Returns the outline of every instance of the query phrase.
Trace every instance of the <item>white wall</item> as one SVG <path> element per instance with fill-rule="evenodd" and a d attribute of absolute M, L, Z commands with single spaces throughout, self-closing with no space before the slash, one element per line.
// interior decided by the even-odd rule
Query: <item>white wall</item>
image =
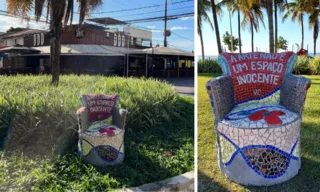
<path fill-rule="evenodd" d="M 20 45 L 24 45 L 24 40 L 22 36 L 21 38 L 9 39 L 5 40 L 6 42 L 6 46 L 13 46 L 19 44 Z"/>
<path fill-rule="evenodd" d="M 143 30 L 137 28 L 129 27 L 124 27 L 124 30 L 125 34 L 130 33 L 129 36 L 132 36 L 138 38 L 152 40 L 152 33 L 151 31 Z"/>

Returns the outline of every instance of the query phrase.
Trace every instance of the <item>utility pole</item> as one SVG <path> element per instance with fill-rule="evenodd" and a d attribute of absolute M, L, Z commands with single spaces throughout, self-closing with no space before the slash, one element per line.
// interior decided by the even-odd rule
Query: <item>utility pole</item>
<path fill-rule="evenodd" d="M 167 47 L 167 0 L 165 0 L 165 15 L 164 22 L 165 20 L 164 31 L 164 47 Z"/>

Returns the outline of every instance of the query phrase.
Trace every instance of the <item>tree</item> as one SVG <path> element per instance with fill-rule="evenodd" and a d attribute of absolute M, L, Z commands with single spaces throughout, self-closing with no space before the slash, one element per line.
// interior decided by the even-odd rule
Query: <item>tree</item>
<path fill-rule="evenodd" d="M 241 6 L 243 1 L 239 0 L 222 0 L 218 5 L 222 6 L 226 6 L 229 12 L 230 26 L 231 35 L 233 35 L 232 32 L 231 15 L 230 13 L 232 12 L 232 16 L 235 12 L 237 12 L 238 30 L 238 34 L 239 42 L 241 45 L 241 19 L 240 14 Z M 240 45 L 239 49 L 239 52 L 242 53 L 242 49 Z"/>
<path fill-rule="evenodd" d="M 274 50 L 275 46 L 274 39 L 274 32 L 273 15 L 273 1 L 269 0 L 265 0 L 265 5 L 267 13 L 268 18 L 268 22 L 269 38 L 269 51 L 270 53 L 274 53 L 275 52 Z"/>
<path fill-rule="evenodd" d="M 265 26 L 263 13 L 261 9 L 261 5 L 258 3 L 249 3 L 249 1 L 244 1 L 245 3 L 242 7 L 242 13 L 244 16 L 242 21 L 241 24 L 242 27 L 248 27 L 250 32 L 251 32 L 251 47 L 253 53 L 254 51 L 254 31 L 258 32 L 260 28 L 260 21 L 262 24 L 264 28 Z"/>
<path fill-rule="evenodd" d="M 292 21 L 298 21 L 298 23 L 301 27 L 302 31 L 301 30 L 302 34 L 301 47 L 303 50 L 304 46 L 304 25 L 303 20 L 305 13 L 305 5 L 303 0 L 296 0 L 293 2 L 288 3 L 286 7 L 285 6 L 285 11 L 284 15 L 282 19 L 282 23 L 283 22 L 290 16 Z"/>
<path fill-rule="evenodd" d="M 60 66 L 61 44 L 61 39 L 64 26 L 69 22 L 72 26 L 73 14 L 74 10 L 73 10 L 75 2 L 79 3 L 79 28 L 81 28 L 83 22 L 86 15 L 88 15 L 90 10 L 93 10 L 98 7 L 102 5 L 102 0 L 6 0 L 8 12 L 12 14 L 17 15 L 23 17 L 31 11 L 34 10 L 34 14 L 38 22 L 42 14 L 44 8 L 46 3 L 47 11 L 47 21 L 50 14 L 50 58 L 52 69 L 52 85 L 58 85 L 59 81 Z"/>
<path fill-rule="evenodd" d="M 234 37 L 233 35 L 232 38 L 232 44 L 231 41 L 231 36 L 228 32 L 227 30 L 226 32 L 223 36 L 223 43 L 228 46 L 228 50 L 231 51 L 232 49 L 231 49 L 233 45 L 233 52 L 234 51 L 238 50 L 237 49 L 237 46 L 239 46 L 239 39 Z"/>
<path fill-rule="evenodd" d="M 218 25 L 217 16 L 216 5 L 214 0 L 211 0 L 211 5 L 213 16 L 214 26 L 215 30 L 216 38 L 218 49 L 219 54 L 223 53 L 222 52 L 221 42 L 220 38 L 220 34 Z"/>
<path fill-rule="evenodd" d="M 288 41 L 281 36 L 280 36 L 277 43 L 277 47 L 278 49 L 287 50 L 288 48 Z"/>
<path fill-rule="evenodd" d="M 278 6 L 281 13 L 282 12 L 284 11 L 284 8 L 287 3 L 287 1 L 285 0 L 274 0 L 274 11 L 275 27 L 275 45 L 277 45 L 278 38 L 278 15 L 277 17 L 278 13 Z M 275 48 L 275 53 L 277 53 L 277 46 Z"/>
<path fill-rule="evenodd" d="M 313 28 L 313 32 L 314 46 L 314 56 L 316 56 L 316 44 L 319 33 L 319 29 L 320 15 L 320 4 L 318 4 L 315 0 L 315 2 L 312 7 L 308 9 L 309 11 L 310 16 L 309 17 L 309 28 Z"/>
<path fill-rule="evenodd" d="M 11 27 L 6 31 L 7 33 L 11 32 L 15 32 L 20 31 L 26 29 L 24 28 L 18 27 L 14 28 L 16 27 Z"/>
<path fill-rule="evenodd" d="M 202 60 L 204 60 L 204 46 L 202 33 L 202 29 L 203 21 L 207 22 L 210 26 L 212 30 L 213 28 L 213 26 L 209 16 L 207 13 L 207 12 L 210 8 L 210 2 L 206 0 L 198 0 L 198 16 L 197 31 L 200 37 L 201 46 L 202 50 Z"/>

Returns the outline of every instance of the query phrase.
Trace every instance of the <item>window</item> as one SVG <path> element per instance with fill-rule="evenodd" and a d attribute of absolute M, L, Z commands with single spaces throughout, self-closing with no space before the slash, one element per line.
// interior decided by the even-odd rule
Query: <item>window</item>
<path fill-rule="evenodd" d="M 131 37 L 131 45 L 135 44 L 134 43 L 134 39 L 135 38 Z"/>
<path fill-rule="evenodd" d="M 33 36 L 34 43 L 33 41 L 34 45 L 35 47 L 37 43 L 37 38 L 35 33 Z"/>
<path fill-rule="evenodd" d="M 45 44 L 44 43 L 44 35 L 45 34 L 41 33 L 41 45 Z"/>
<path fill-rule="evenodd" d="M 110 39 L 110 35 L 108 31 L 106 34 L 106 39 Z"/>
<path fill-rule="evenodd" d="M 114 34 L 114 46 L 117 46 L 117 34 Z"/>
<path fill-rule="evenodd" d="M 125 45 L 125 37 L 126 36 L 122 35 L 122 47 L 126 46 Z"/>
<path fill-rule="evenodd" d="M 122 42 L 121 38 L 121 34 L 119 34 L 118 37 L 118 46 L 121 46 L 121 42 Z"/>

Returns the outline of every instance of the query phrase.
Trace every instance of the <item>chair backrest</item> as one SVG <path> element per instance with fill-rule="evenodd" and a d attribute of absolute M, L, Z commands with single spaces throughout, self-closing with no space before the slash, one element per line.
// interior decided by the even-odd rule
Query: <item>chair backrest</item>
<path fill-rule="evenodd" d="M 113 111 L 116 109 L 120 99 L 119 95 L 112 95 L 96 94 L 93 94 L 89 95 L 82 95 L 81 98 L 81 102 L 83 106 L 87 107 L 88 111 L 88 123 L 89 125 L 96 122 L 103 121 L 108 120 L 106 119 L 112 118 Z"/>
<path fill-rule="evenodd" d="M 260 52 L 254 52 L 250 53 L 241 54 L 235 53 L 224 53 L 219 56 L 218 63 L 221 67 L 224 75 L 231 75 L 234 91 L 236 105 L 253 101 L 261 100 L 265 99 L 265 101 L 271 104 L 279 103 L 280 99 L 279 91 L 283 80 L 284 75 L 292 72 L 294 64 L 296 60 L 296 55 L 292 52 L 286 52 L 273 54 Z"/>

